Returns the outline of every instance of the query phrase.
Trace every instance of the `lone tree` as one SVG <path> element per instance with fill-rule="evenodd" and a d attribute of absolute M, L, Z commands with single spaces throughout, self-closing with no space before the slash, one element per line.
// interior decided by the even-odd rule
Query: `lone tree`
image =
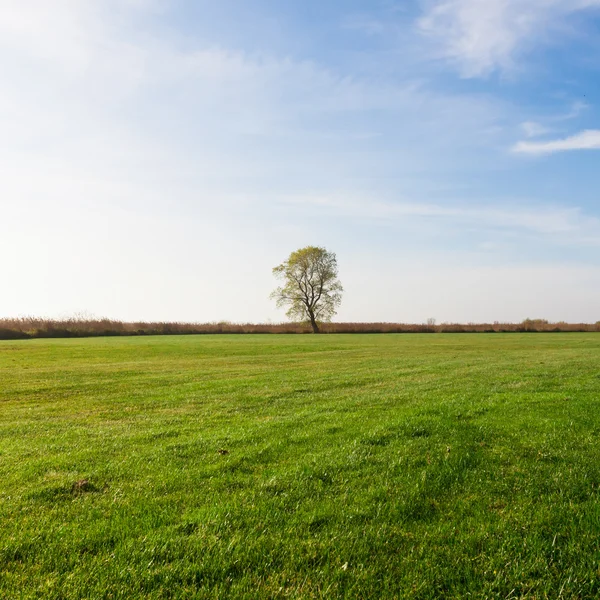
<path fill-rule="evenodd" d="M 287 314 L 290 319 L 310 322 L 314 333 L 319 333 L 319 323 L 330 321 L 341 301 L 342 286 L 338 279 L 338 273 L 336 255 L 322 247 L 308 246 L 291 253 L 287 260 L 273 269 L 274 275 L 283 281 L 283 285 L 275 290 L 270 296 L 277 301 L 277 307 L 288 307 Z"/>

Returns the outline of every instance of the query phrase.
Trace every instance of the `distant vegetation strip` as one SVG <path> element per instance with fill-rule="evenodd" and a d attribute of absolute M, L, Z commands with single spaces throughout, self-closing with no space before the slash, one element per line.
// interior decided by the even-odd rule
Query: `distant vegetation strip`
<path fill-rule="evenodd" d="M 125 322 L 108 319 L 88 319 L 72 318 L 60 320 L 29 317 L 0 319 L 0 339 L 61 338 L 108 336 L 165 335 L 230 334 L 298 334 L 311 333 L 310 323 L 279 323 L 239 324 L 227 322 L 201 323 L 167 322 Z M 431 321 L 423 324 L 387 323 L 326 323 L 321 326 L 321 333 L 484 333 L 523 332 L 600 332 L 600 321 L 594 324 L 557 322 L 553 323 L 543 319 L 527 319 L 520 323 L 444 323 L 436 324 Z"/>

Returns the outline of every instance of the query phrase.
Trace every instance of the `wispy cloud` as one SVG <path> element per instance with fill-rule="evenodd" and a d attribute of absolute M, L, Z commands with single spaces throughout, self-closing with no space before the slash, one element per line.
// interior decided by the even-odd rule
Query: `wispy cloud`
<path fill-rule="evenodd" d="M 567 112 L 553 116 L 551 120 L 559 122 L 571 120 L 579 118 L 590 106 L 588 103 L 580 101 L 574 101 L 571 105 Z"/>
<path fill-rule="evenodd" d="M 496 70 L 509 70 L 514 66 L 516 57 L 524 50 L 536 44 L 566 17 L 576 12 L 600 6 L 599 0 L 434 0 L 429 3 L 426 13 L 419 21 L 419 29 L 438 44 L 440 56 L 456 64 L 464 77 L 485 76 Z"/>
<path fill-rule="evenodd" d="M 530 138 L 534 137 L 538 137 L 545 134 L 551 131 L 546 127 L 537 122 L 531 121 L 526 121 L 521 124 L 521 128 L 526 136 L 526 137 Z"/>
<path fill-rule="evenodd" d="M 516 144 L 512 149 L 513 152 L 522 154 L 541 155 L 567 151 L 582 150 L 595 150 L 600 149 L 600 130 L 587 130 L 563 139 L 536 142 L 528 141 L 522 141 Z"/>
<path fill-rule="evenodd" d="M 162 30 L 158 24 L 143 29 L 152 0 L 101 1 L 56 0 L 51 12 L 42 0 L 32 0 L 40 14 L 16 0 L 8 0 L 7 9 L 0 13 L 0 51 L 9 56 L 0 87 L 0 137 L 6 141 L 6 154 L 0 144 L 0 159 L 16 163 L 19 149 L 27 153 L 26 166 L 60 162 L 81 175 L 90 170 L 95 178 L 121 177 L 129 183 L 168 173 L 172 181 L 181 172 L 181 180 L 209 181 L 230 189 L 243 178 L 287 187 L 290 175 L 306 180 L 318 176 L 332 186 L 351 176 L 372 177 L 373 170 L 400 169 L 413 173 L 428 169 L 437 155 L 445 164 L 470 151 L 470 145 L 484 146 L 497 134 L 490 133 L 505 111 L 502 103 L 483 95 L 440 92 L 420 81 L 387 78 L 335 68 L 318 61 L 215 45 Z"/>
<path fill-rule="evenodd" d="M 428 220 L 432 222 L 451 223 L 453 228 L 469 229 L 474 227 L 480 230 L 496 230 L 500 229 L 550 235 L 572 235 L 575 241 L 576 235 L 586 234 L 586 244 L 600 242 L 600 221 L 588 216 L 584 216 L 579 208 L 542 205 L 519 206 L 515 204 L 477 205 L 472 203 L 434 204 L 422 202 L 396 202 L 375 200 L 353 196 L 349 194 L 343 197 L 333 196 L 308 196 L 287 199 L 289 204 L 312 206 L 339 216 L 354 217 L 365 219 L 413 219 Z"/>

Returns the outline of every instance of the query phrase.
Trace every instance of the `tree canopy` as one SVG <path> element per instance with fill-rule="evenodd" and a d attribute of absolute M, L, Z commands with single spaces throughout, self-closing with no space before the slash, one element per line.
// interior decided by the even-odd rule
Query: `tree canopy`
<path fill-rule="evenodd" d="M 341 301 L 341 295 L 343 288 L 338 278 L 338 272 L 336 255 L 322 247 L 308 246 L 291 253 L 287 260 L 273 269 L 274 276 L 282 280 L 282 286 L 277 288 L 271 295 L 277 302 L 278 307 L 288 307 L 287 314 L 290 319 L 310 322 L 313 332 L 319 334 L 319 323 L 330 321 Z"/>

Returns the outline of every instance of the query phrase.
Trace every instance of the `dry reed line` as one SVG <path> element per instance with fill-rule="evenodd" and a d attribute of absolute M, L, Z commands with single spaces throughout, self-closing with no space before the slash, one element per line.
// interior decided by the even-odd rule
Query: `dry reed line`
<path fill-rule="evenodd" d="M 125 322 L 107 318 L 95 319 L 74 317 L 65 319 L 51 319 L 34 317 L 0 318 L 0 339 L 56 338 L 107 336 L 228 334 L 299 334 L 310 333 L 310 327 L 303 323 L 232 323 L 228 322 L 198 323 L 174 322 Z M 462 323 L 420 324 L 394 323 L 327 323 L 322 326 L 322 333 L 491 333 L 514 332 L 600 332 L 600 322 L 594 324 L 557 322 L 553 323 L 543 319 L 527 319 L 520 323 Z"/>

